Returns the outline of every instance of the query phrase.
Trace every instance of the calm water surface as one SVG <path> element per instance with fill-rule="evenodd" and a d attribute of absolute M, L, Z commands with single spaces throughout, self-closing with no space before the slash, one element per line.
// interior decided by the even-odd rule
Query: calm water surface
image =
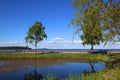
<path fill-rule="evenodd" d="M 95 72 L 101 70 L 103 70 L 105 67 L 105 63 L 103 62 L 82 62 L 78 60 L 17 60 L 19 61 L 14 60 L 10 60 L 8 61 L 0 61 L 0 80 L 24 80 L 25 76 L 30 74 L 33 75 L 40 75 L 42 77 L 47 76 L 45 75 L 51 74 L 55 76 L 57 78 L 66 78 L 71 75 L 80 75 L 84 72 Z"/>

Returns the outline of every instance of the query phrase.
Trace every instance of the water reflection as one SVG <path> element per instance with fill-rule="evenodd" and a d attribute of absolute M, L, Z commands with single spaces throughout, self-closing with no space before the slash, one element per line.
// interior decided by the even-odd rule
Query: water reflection
<path fill-rule="evenodd" d="M 93 73 L 97 71 L 94 70 L 94 64 L 96 63 L 93 63 L 89 62 L 91 69 L 92 74 Z"/>
<path fill-rule="evenodd" d="M 26 74 L 25 73 L 24 80 L 43 80 L 43 75 L 42 74 L 38 74 L 36 70 L 36 68 L 35 66 L 34 73 L 35 74 L 30 73 Z"/>
<path fill-rule="evenodd" d="M 50 80 L 46 76 L 50 74 L 54 76 L 55 78 L 56 79 L 60 79 L 58 78 L 63 79 L 69 77 L 71 75 L 80 75 L 84 73 L 86 73 L 95 72 L 99 70 L 103 70 L 105 67 L 105 63 L 101 62 L 82 62 L 78 60 L 43 60 L 39 61 L 41 60 L 36 61 L 32 60 L 33 61 L 27 60 L 28 61 L 1 61 L 0 63 L 2 62 L 2 64 L 0 66 L 0 79 L 3 80 L 11 80 L 9 79 L 14 80 L 43 80 L 44 77 L 45 79 Z M 7 74 L 7 78 L 6 76 Z"/>

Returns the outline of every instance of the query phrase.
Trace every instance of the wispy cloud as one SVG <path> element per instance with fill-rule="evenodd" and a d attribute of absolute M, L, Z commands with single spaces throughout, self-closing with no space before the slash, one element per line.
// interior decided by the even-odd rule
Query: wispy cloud
<path fill-rule="evenodd" d="M 120 46 L 120 42 L 115 42 L 115 44 L 119 44 Z"/>
<path fill-rule="evenodd" d="M 73 40 L 73 43 L 78 43 L 80 44 L 84 41 L 78 40 Z"/>
<path fill-rule="evenodd" d="M 12 41 L 8 44 L 15 45 L 26 44 L 24 42 L 18 41 Z"/>
<path fill-rule="evenodd" d="M 82 41 L 80 40 L 67 40 L 63 38 L 59 37 L 55 38 L 53 38 L 45 42 L 44 41 L 39 44 L 55 44 L 53 43 L 62 44 L 71 44 L 82 43 Z"/>
<path fill-rule="evenodd" d="M 10 42 L 6 42 L 0 43 L 0 46 L 25 46 L 25 42 L 19 41 L 8 41 Z"/>
<path fill-rule="evenodd" d="M 61 37 L 55 37 L 57 38 L 53 38 L 50 40 L 55 41 L 61 41 L 65 39 Z"/>
<path fill-rule="evenodd" d="M 38 44 L 38 48 L 43 48 L 58 49 L 91 49 L 89 48 L 92 46 L 88 45 L 83 46 L 82 44 L 82 41 L 80 40 L 68 40 L 62 37 L 55 37 L 57 38 L 52 38 L 46 41 L 39 42 Z M 120 45 L 120 42 L 110 43 L 111 42 L 107 43 L 107 44 L 105 47 L 103 43 L 102 43 L 99 45 L 95 45 L 94 48 L 99 49 L 119 49 Z M 0 43 L 0 46 L 25 46 L 28 45 L 24 43 L 26 42 L 18 41 L 8 41 L 10 42 L 6 42 Z M 28 44 L 29 47 L 34 48 L 34 46 L 30 44 Z"/>
<path fill-rule="evenodd" d="M 72 48 L 70 49 L 76 48 L 80 48 L 81 46 L 82 41 L 80 40 L 72 40 L 74 41 L 70 40 L 66 40 L 65 38 L 59 37 L 55 37 L 57 38 L 53 38 L 45 42 L 44 41 L 39 43 L 38 46 L 41 48 L 58 48 L 56 49 L 61 48 Z"/>
<path fill-rule="evenodd" d="M 55 37 L 57 38 L 53 38 L 45 42 L 41 42 L 44 44 L 52 44 L 62 42 L 64 41 L 64 38 L 60 37 Z"/>
<path fill-rule="evenodd" d="M 66 40 L 65 38 L 59 37 L 55 37 L 57 38 L 53 38 L 45 42 L 44 41 L 38 44 L 40 45 L 37 45 L 41 48 L 55 48 L 53 49 L 58 48 L 56 49 L 60 48 L 65 49 L 63 48 L 76 49 L 90 49 L 91 47 L 92 46 L 88 45 L 83 46 L 82 44 L 82 41 L 80 40 Z M 108 45 L 104 45 L 102 42 L 100 45 L 95 45 L 94 48 L 97 49 L 118 49 L 120 46 L 120 45 L 117 44 L 120 44 L 120 42 L 118 42 L 114 43 L 114 44 L 109 42 L 109 43 L 106 44 Z"/>

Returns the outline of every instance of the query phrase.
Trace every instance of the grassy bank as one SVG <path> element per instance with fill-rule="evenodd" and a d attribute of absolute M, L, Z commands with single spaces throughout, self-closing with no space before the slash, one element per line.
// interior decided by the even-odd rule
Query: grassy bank
<path fill-rule="evenodd" d="M 82 76 L 78 75 L 74 76 L 70 76 L 67 80 L 120 80 L 120 69 L 108 69 L 104 71 L 100 71 L 96 73 L 83 74 Z"/>
<path fill-rule="evenodd" d="M 115 55 L 111 56 L 107 56 L 109 57 L 109 61 L 106 62 L 106 69 L 102 71 L 98 71 L 97 73 L 91 73 L 83 74 L 82 76 L 78 75 L 74 76 L 70 76 L 67 80 L 120 80 L 120 55 Z"/>
<path fill-rule="evenodd" d="M 0 59 L 75 59 L 88 60 L 100 60 L 104 61 L 108 60 L 108 56 L 107 55 L 93 54 L 59 54 L 55 53 L 57 54 L 36 54 L 38 55 L 34 54 L 0 54 Z"/>

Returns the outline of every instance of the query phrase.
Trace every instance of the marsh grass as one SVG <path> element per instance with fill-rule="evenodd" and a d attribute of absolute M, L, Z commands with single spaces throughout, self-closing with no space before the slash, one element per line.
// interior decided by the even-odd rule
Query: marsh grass
<path fill-rule="evenodd" d="M 91 73 L 79 75 L 71 75 L 67 78 L 56 78 L 54 75 L 50 74 L 49 74 L 45 76 L 36 75 L 30 74 L 32 73 L 25 75 L 25 76 L 24 80 L 37 80 L 35 79 L 40 80 L 106 80 L 103 76 L 103 72 L 100 71 L 99 73 L 93 73 L 95 74 Z"/>
<path fill-rule="evenodd" d="M 93 54 L 56 54 L 58 53 L 54 54 L 36 54 L 38 55 L 34 54 L 23 54 L 25 53 L 21 54 L 15 53 L 17 54 L 0 54 L 0 59 L 75 59 L 88 60 L 88 61 L 91 60 L 100 60 L 105 61 L 109 58 L 108 57 L 107 55 Z"/>
<path fill-rule="evenodd" d="M 104 80 L 103 73 L 102 71 L 99 71 L 99 73 L 94 73 L 82 74 L 81 76 L 79 75 L 73 75 L 69 76 L 69 78 L 65 80 Z"/>
<path fill-rule="evenodd" d="M 69 77 L 64 79 L 59 78 L 55 79 L 57 78 L 53 75 L 51 74 L 49 74 L 45 76 L 44 76 L 42 80 L 120 80 L 120 75 L 119 77 L 120 71 L 120 69 L 118 69 L 112 70 L 114 69 L 110 70 L 99 71 L 95 73 L 88 73 L 80 75 L 69 75 Z M 31 79 L 23 79 L 26 80 L 33 80 Z"/>
<path fill-rule="evenodd" d="M 103 80 L 120 80 L 120 68 L 115 69 L 115 68 L 111 69 L 107 69 L 105 70 L 103 75 L 105 79 Z"/>
<path fill-rule="evenodd" d="M 49 74 L 42 79 L 44 80 L 55 80 L 55 79 L 54 75 Z"/>

